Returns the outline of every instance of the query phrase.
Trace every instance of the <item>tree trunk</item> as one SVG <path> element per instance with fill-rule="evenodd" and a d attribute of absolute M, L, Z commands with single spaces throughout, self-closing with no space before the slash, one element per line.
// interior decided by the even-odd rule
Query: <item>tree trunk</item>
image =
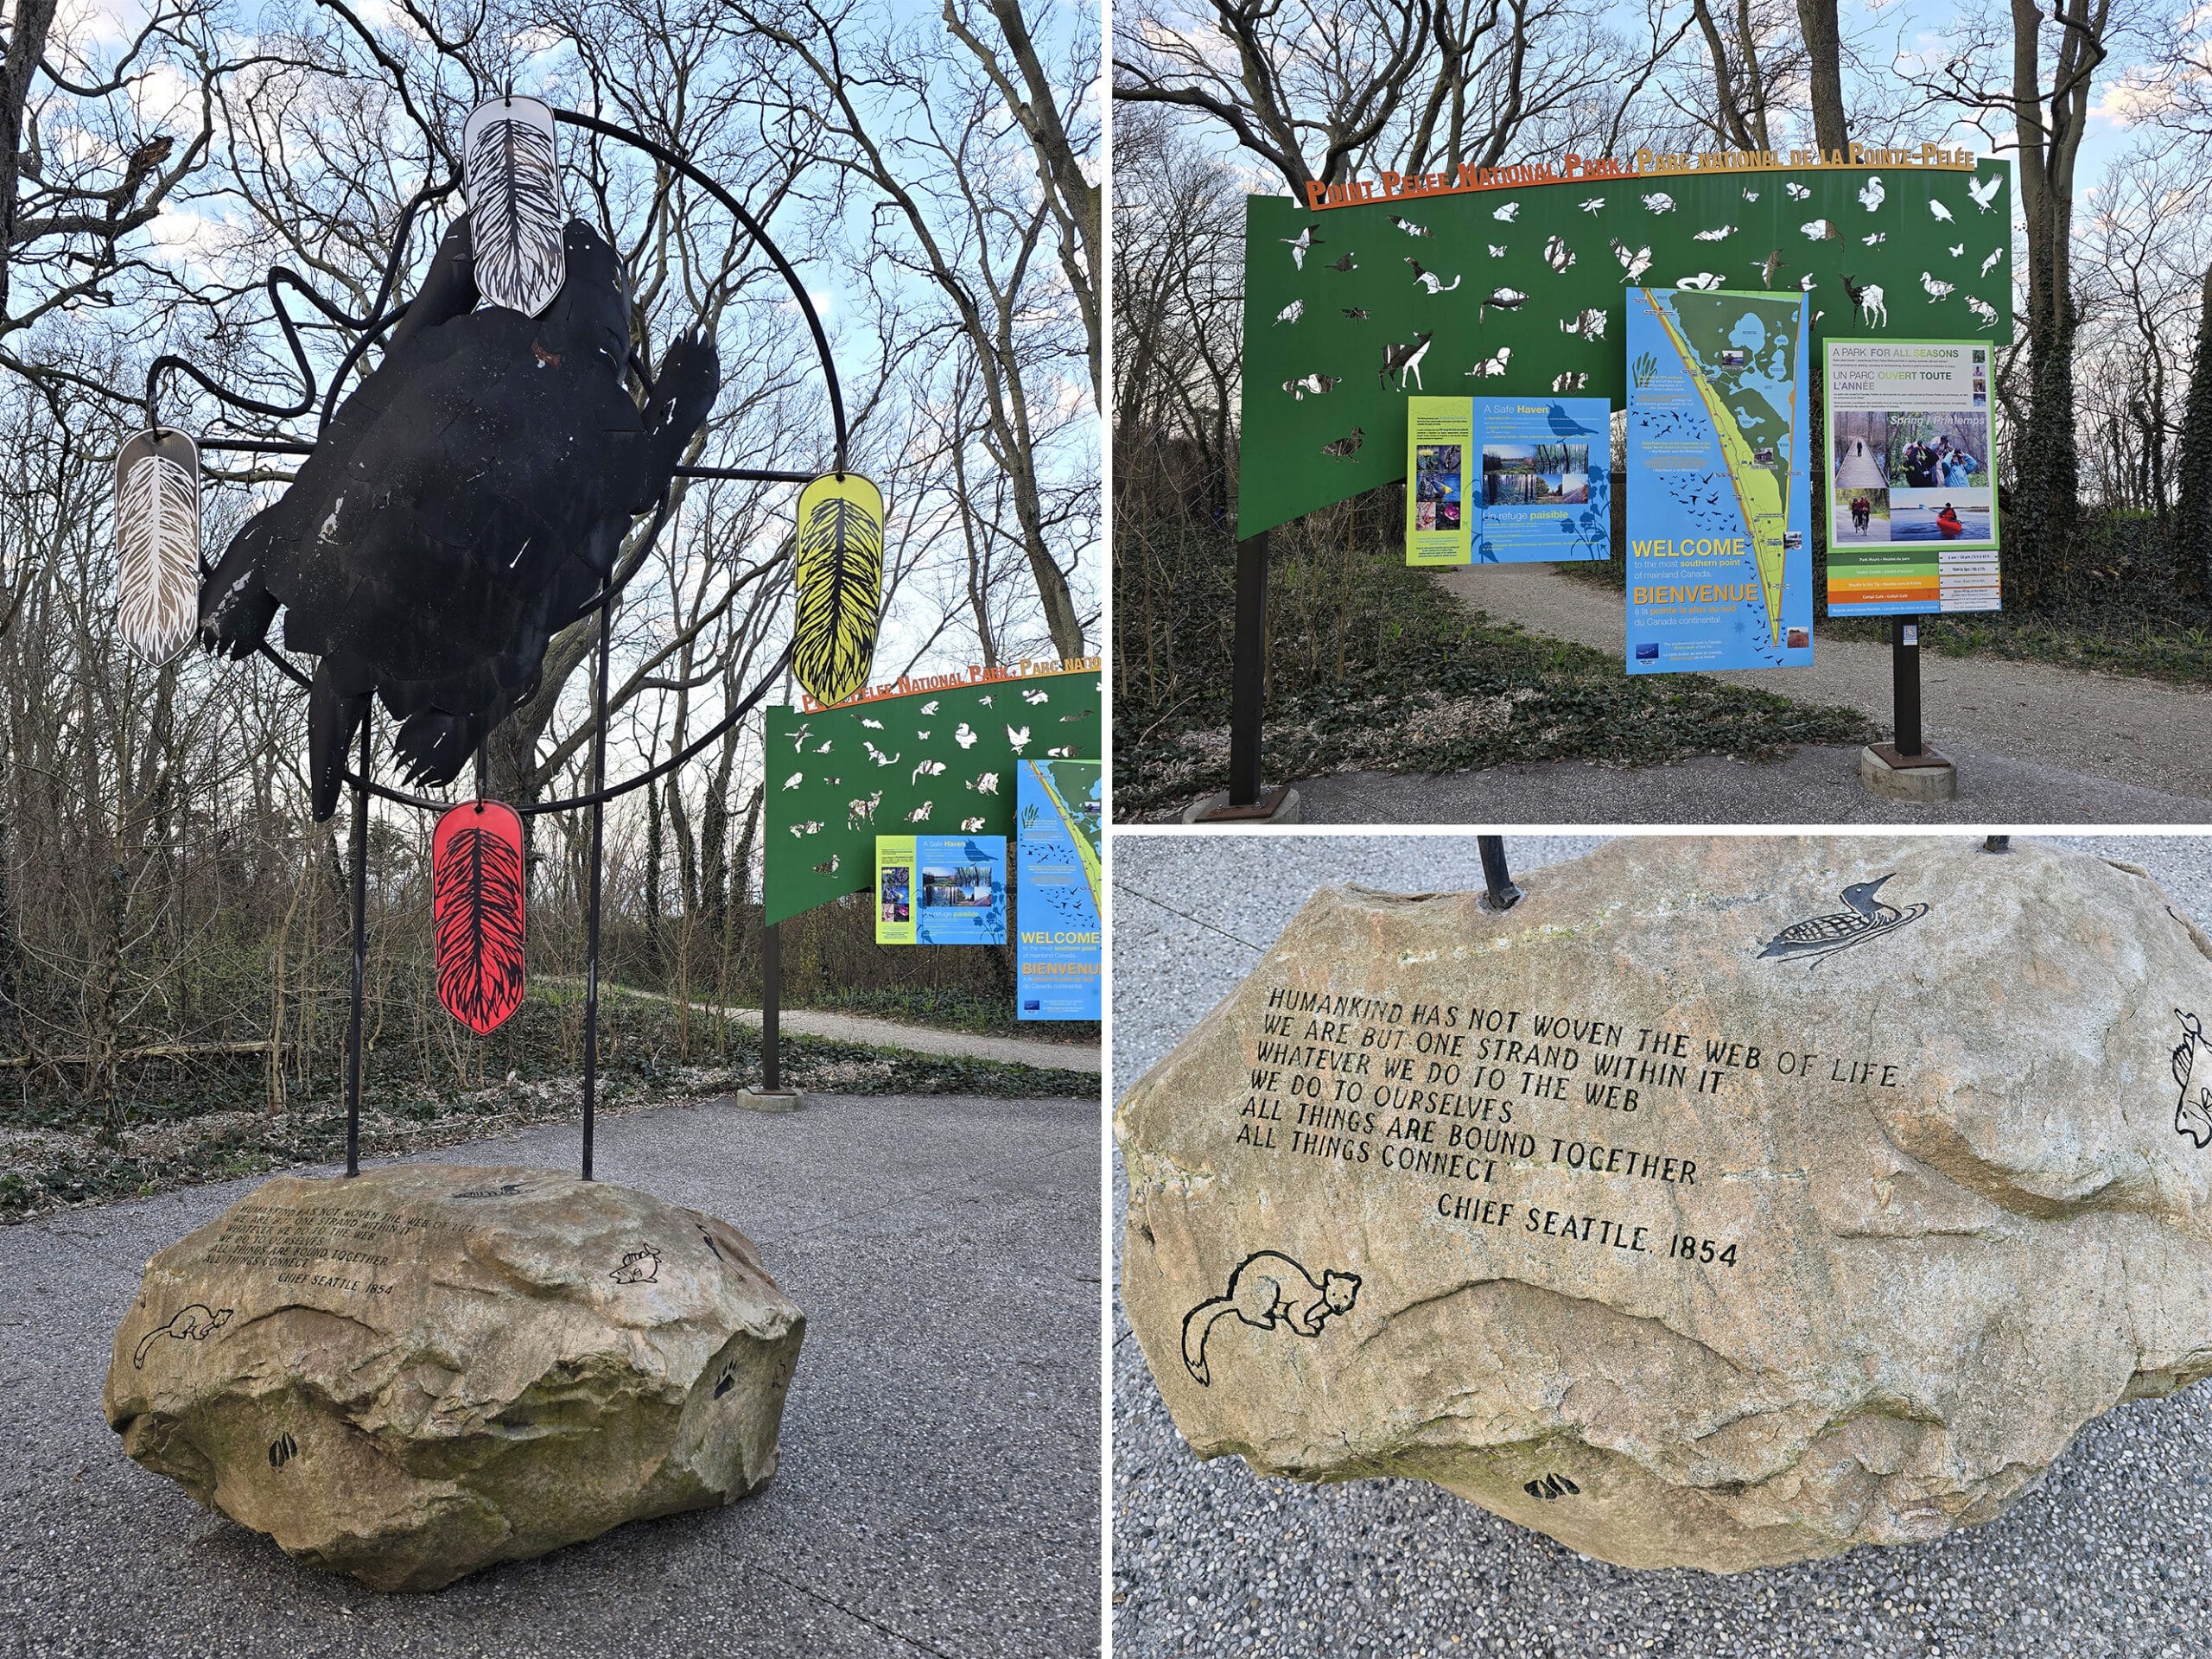
<path fill-rule="evenodd" d="M 1822 152 L 1847 151 L 1848 141 L 1841 86 L 1837 0 L 1796 0 L 1808 60 L 1808 91 L 1816 144 Z"/>
<path fill-rule="evenodd" d="M 30 92 L 58 6 L 58 0 L 18 0 L 5 58 L 0 61 L 0 320 L 7 316 L 8 273 L 16 238 L 24 116 Z"/>

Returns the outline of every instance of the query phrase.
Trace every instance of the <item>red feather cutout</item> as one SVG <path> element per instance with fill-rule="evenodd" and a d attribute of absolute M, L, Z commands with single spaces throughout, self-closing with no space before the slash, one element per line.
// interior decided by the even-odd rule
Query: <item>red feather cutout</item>
<path fill-rule="evenodd" d="M 441 817 L 434 833 L 432 854 L 433 907 L 439 997 L 449 1014 L 480 1034 L 490 1033 L 512 1014 L 523 999 L 524 988 L 525 882 L 521 823 L 513 810 L 500 803 L 477 801 L 453 808 Z"/>

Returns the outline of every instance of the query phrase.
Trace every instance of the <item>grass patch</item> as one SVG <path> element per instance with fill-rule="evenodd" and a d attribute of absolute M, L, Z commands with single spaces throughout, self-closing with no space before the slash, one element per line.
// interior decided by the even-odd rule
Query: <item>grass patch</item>
<path fill-rule="evenodd" d="M 1707 753 L 1766 759 L 1798 744 L 1868 742 L 1877 734 L 1856 710 L 1807 705 L 1695 675 L 1630 677 L 1611 655 L 1471 619 L 1425 571 L 1407 569 L 1396 545 L 1349 550 L 1280 533 L 1271 569 L 1266 772 L 1272 780 L 1363 769 L 1421 773 L 1477 770 L 1516 761 L 1585 760 L 1618 766 L 1652 765 Z M 1148 535 L 1146 556 L 1158 559 L 1162 536 L 1179 537 L 1179 601 L 1152 625 L 1150 673 L 1133 672 L 1134 640 L 1117 640 L 1116 804 L 1123 816 L 1173 809 L 1226 783 L 1234 549 L 1226 537 L 1173 531 Z M 1130 624 L 1117 586 L 1117 632 Z"/>
<path fill-rule="evenodd" d="M 197 1063 L 180 1084 L 141 1084 L 130 1101 L 123 1133 L 112 1145 L 99 1139 L 99 1122 L 53 1094 L 29 1096 L 0 1109 L 0 1224 L 18 1222 L 59 1208 L 105 1203 L 177 1187 L 342 1160 L 346 1130 L 341 1093 L 327 1089 L 271 1109 L 258 1059 L 248 1057 L 217 1067 Z M 580 1014 L 580 995 L 566 986 L 534 989 L 514 1017 L 516 1063 L 502 1076 L 454 1076 L 436 1084 L 398 1076 L 416 1057 L 371 1051 L 365 1055 L 360 1145 L 364 1154 L 399 1155 L 463 1142 L 538 1123 L 575 1121 L 581 1116 L 581 1075 L 559 1058 Z M 678 1037 L 677 1009 L 658 1000 L 618 994 L 601 996 L 598 1112 L 611 1115 L 724 1093 L 760 1077 L 759 1033 L 731 1021 L 723 1043 L 715 1042 L 712 1019 L 694 1014 L 688 1052 Z M 1098 1075 L 785 1036 L 779 1046 L 783 1082 L 805 1091 L 854 1095 L 934 1094 L 1096 1099 Z"/>

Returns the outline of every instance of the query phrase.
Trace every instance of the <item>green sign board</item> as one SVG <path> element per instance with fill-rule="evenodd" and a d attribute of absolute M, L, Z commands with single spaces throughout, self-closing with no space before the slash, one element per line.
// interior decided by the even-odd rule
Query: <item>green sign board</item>
<path fill-rule="evenodd" d="M 1816 166 L 1655 173 L 1403 194 L 1313 212 L 1289 197 L 1248 197 L 1238 535 L 1244 537 L 1405 476 L 1412 397 L 1580 395 L 1625 404 L 1624 297 L 1631 287 L 1807 292 L 1815 349 L 1826 337 L 2009 337 L 2012 306 L 2010 168 L 1988 159 L 1974 168 Z"/>
<path fill-rule="evenodd" d="M 1099 674 L 1095 669 L 974 680 L 848 702 L 823 711 L 773 706 L 766 710 L 764 894 L 766 921 L 774 925 L 874 883 L 878 835 L 1014 836 L 1018 766 L 1020 761 L 1096 756 L 1103 748 Z"/>

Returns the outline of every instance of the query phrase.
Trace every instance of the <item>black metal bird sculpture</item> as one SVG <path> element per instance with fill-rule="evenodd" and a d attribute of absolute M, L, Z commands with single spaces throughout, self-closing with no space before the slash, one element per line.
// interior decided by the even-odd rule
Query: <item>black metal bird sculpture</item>
<path fill-rule="evenodd" d="M 446 232 L 423 286 L 395 330 L 382 362 L 341 404 L 285 493 L 242 527 L 200 594 L 200 636 L 207 648 L 239 658 L 257 650 L 281 606 L 287 647 L 317 657 L 308 702 L 313 817 L 328 819 L 338 800 L 347 747 L 378 696 L 400 724 L 394 744 L 409 784 L 450 783 L 501 719 L 535 694 L 550 639 L 586 612 L 611 572 L 632 519 L 655 505 L 717 394 L 720 365 L 710 338 L 694 332 L 672 347 L 641 409 L 626 389 L 632 301 L 620 257 L 587 223 L 571 219 L 563 233 L 566 279 L 540 316 L 480 302 L 466 213 Z"/>
<path fill-rule="evenodd" d="M 1759 957 L 1810 957 L 1816 960 L 1902 927 L 1926 914 L 1929 906 L 1919 902 L 1901 909 L 1880 899 L 1877 893 L 1895 875 L 1887 874 L 1874 880 L 1847 886 L 1840 894 L 1848 912 L 1821 915 L 1792 925 L 1777 934 L 1759 953 Z"/>

